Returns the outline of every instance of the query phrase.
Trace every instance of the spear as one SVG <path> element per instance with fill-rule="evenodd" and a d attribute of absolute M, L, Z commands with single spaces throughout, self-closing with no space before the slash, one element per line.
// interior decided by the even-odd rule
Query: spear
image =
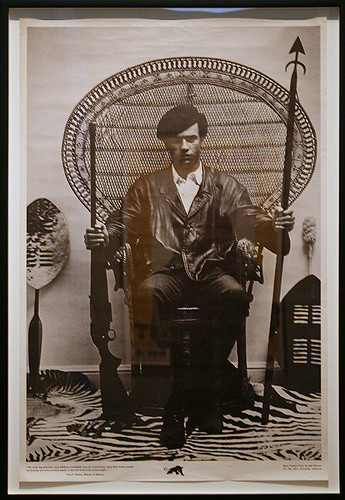
<path fill-rule="evenodd" d="M 274 282 L 269 334 L 264 387 L 262 418 L 262 424 L 268 424 L 270 404 L 272 396 L 272 386 L 275 348 L 277 333 L 280 324 L 283 325 L 282 318 L 283 312 L 280 306 L 280 299 L 284 257 L 286 251 L 288 239 L 286 230 L 279 229 L 277 235 L 277 253 Z M 303 69 L 305 74 L 306 70 L 305 65 L 298 60 L 299 53 L 305 54 L 300 38 L 297 37 L 289 53 L 295 53 L 295 59 L 286 65 L 285 72 L 292 63 L 294 66 L 290 85 L 286 143 L 283 176 L 282 196 L 281 205 L 284 210 L 288 208 L 291 176 L 292 159 L 294 126 L 297 80 L 297 68 L 299 64 Z"/>

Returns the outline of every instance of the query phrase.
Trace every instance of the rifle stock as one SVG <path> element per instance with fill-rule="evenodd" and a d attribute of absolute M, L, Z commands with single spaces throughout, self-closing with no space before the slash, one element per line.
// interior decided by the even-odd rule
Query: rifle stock
<path fill-rule="evenodd" d="M 90 298 L 91 334 L 92 340 L 98 349 L 101 358 L 100 369 L 100 385 L 103 413 L 102 417 L 106 420 L 119 421 L 123 423 L 128 422 L 132 419 L 134 414 L 131 407 L 128 396 L 118 374 L 117 369 L 121 362 L 121 359 L 116 357 L 110 352 L 108 344 L 110 341 L 116 339 L 109 336 L 112 319 L 111 304 L 109 303 L 105 253 L 103 247 L 97 247 L 91 251 L 91 279 Z M 95 139 L 96 127 L 93 122 L 90 126 L 91 177 L 91 226 L 95 228 L 96 220 L 95 147 Z"/>

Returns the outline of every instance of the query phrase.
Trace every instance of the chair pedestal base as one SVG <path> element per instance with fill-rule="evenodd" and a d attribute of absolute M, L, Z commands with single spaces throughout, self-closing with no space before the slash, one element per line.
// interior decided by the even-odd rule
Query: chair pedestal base
<path fill-rule="evenodd" d="M 170 366 L 148 365 L 140 366 L 136 364 L 132 366 L 132 386 L 131 399 L 137 411 L 156 412 L 161 413 L 169 404 L 183 410 L 187 417 L 200 408 L 220 408 L 221 413 L 238 412 L 253 405 L 255 394 L 247 378 L 245 326 L 234 336 L 222 336 L 209 326 L 207 319 L 200 309 L 196 307 L 182 307 L 176 310 L 176 314 L 169 322 L 169 330 L 171 334 Z M 238 370 L 227 359 L 233 346 L 237 340 Z"/>

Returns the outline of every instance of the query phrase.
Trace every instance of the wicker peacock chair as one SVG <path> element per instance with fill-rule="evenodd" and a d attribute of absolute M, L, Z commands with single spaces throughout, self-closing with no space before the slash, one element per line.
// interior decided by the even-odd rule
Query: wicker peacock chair
<path fill-rule="evenodd" d="M 156 136 L 157 124 L 165 112 L 178 104 L 191 103 L 206 116 L 209 127 L 202 149 L 202 162 L 211 168 L 230 172 L 248 191 L 253 203 L 270 213 L 281 197 L 289 97 L 288 91 L 271 79 L 258 71 L 230 61 L 203 57 L 181 57 L 150 61 L 120 72 L 103 81 L 95 87 L 77 104 L 66 125 L 63 141 L 62 152 L 64 170 L 72 189 L 83 204 L 90 210 L 90 145 L 89 124 L 96 123 L 95 150 L 97 204 L 97 219 L 104 222 L 112 211 L 120 209 L 122 201 L 128 189 L 138 177 L 169 166 L 170 160 L 166 150 Z M 316 160 L 316 141 L 314 129 L 302 106 L 297 102 L 296 109 L 294 145 L 289 204 L 293 202 L 307 185 L 313 173 Z M 191 325 L 198 324 L 197 311 L 187 307 L 181 309 L 179 319 L 183 332 Z M 246 378 L 245 332 L 238 342 L 239 365 L 244 379 Z M 147 346 L 152 350 L 153 346 L 149 339 Z M 161 365 L 167 359 L 161 355 Z M 138 341 L 134 339 L 134 347 L 138 347 Z M 139 362 L 134 359 L 133 366 Z M 186 343 L 186 333 L 183 337 Z"/>

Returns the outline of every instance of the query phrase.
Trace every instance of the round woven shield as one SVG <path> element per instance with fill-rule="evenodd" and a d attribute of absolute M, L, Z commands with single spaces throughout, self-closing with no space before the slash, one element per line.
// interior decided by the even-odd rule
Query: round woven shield
<path fill-rule="evenodd" d="M 69 253 L 70 246 L 68 226 L 62 213 L 51 201 L 45 198 L 39 198 L 28 205 L 27 210 L 27 283 L 36 289 L 40 289 L 50 283 L 60 272 L 66 263 Z"/>

